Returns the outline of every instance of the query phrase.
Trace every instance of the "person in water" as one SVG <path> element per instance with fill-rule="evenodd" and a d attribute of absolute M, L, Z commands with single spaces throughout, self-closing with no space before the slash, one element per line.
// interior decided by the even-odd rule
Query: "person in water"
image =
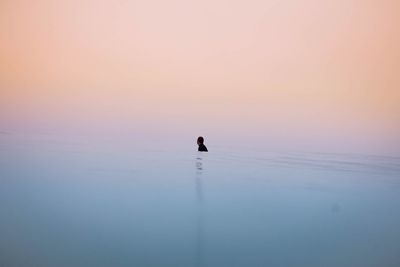
<path fill-rule="evenodd" d="M 199 138 L 198 136 L 197 143 L 199 147 L 198 146 L 198 151 L 204 152 L 208 152 L 208 150 L 206 146 L 204 144 L 204 138 L 200 136 Z"/>

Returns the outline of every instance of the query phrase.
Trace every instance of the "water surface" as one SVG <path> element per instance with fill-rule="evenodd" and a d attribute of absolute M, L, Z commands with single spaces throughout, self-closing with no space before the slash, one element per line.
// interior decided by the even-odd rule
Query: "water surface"
<path fill-rule="evenodd" d="M 176 148 L 136 144 L 122 146 L 92 145 L 79 141 L 52 139 L 46 137 L 41 140 L 28 141 L 24 143 L 3 142 L 0 148 L 0 266 L 10 267 L 51 266 L 63 267 L 98 266 L 218 266 L 283 266 L 311 267 L 400 266 L 400 158 L 392 156 L 299 152 L 291 151 L 277 152 L 249 150 L 235 151 L 228 147 L 210 147 L 211 153 L 196 152 L 194 147 Z"/>

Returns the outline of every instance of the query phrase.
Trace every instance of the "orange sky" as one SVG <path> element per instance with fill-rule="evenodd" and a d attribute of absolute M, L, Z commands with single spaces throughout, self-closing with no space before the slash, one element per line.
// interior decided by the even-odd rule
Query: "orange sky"
<path fill-rule="evenodd" d="M 268 133 L 289 138 L 294 136 L 327 137 L 340 140 L 367 132 L 376 139 L 398 140 L 400 124 L 400 36 L 398 26 L 400 22 L 400 2 L 396 0 L 371 1 L 367 0 L 280 0 L 262 1 L 226 0 L 200 1 L 174 0 L 170 1 L 152 0 L 125 1 L 97 0 L 62 1 L 40 0 L 1 0 L 0 5 L 0 117 L 7 122 L 28 117 L 41 122 L 80 121 L 102 124 L 127 122 L 156 129 L 161 132 L 188 129 L 188 134 L 194 135 L 198 132 L 220 136 L 229 133 L 261 138 Z"/>

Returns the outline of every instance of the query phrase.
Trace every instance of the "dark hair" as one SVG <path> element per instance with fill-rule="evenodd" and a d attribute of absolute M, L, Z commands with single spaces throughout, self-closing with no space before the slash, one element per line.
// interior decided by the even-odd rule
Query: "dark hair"
<path fill-rule="evenodd" d="M 204 139 L 201 135 L 199 138 L 198 136 L 197 142 L 201 144 L 205 143 L 204 142 Z"/>

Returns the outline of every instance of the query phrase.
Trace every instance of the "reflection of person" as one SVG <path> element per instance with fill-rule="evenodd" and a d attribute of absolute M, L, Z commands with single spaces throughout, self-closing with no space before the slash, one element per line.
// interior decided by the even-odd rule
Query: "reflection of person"
<path fill-rule="evenodd" d="M 204 152 L 208 152 L 208 150 L 206 146 L 204 144 L 204 138 L 200 136 L 201 137 L 198 137 L 197 141 L 198 147 L 199 145 L 198 151 Z"/>
<path fill-rule="evenodd" d="M 202 156 L 198 155 L 196 159 L 196 171 L 195 180 L 197 200 L 196 206 L 197 214 L 196 226 L 195 253 L 195 267 L 201 267 L 205 266 L 205 221 L 204 215 L 203 192 L 203 180 L 202 182 L 203 169 Z"/>

